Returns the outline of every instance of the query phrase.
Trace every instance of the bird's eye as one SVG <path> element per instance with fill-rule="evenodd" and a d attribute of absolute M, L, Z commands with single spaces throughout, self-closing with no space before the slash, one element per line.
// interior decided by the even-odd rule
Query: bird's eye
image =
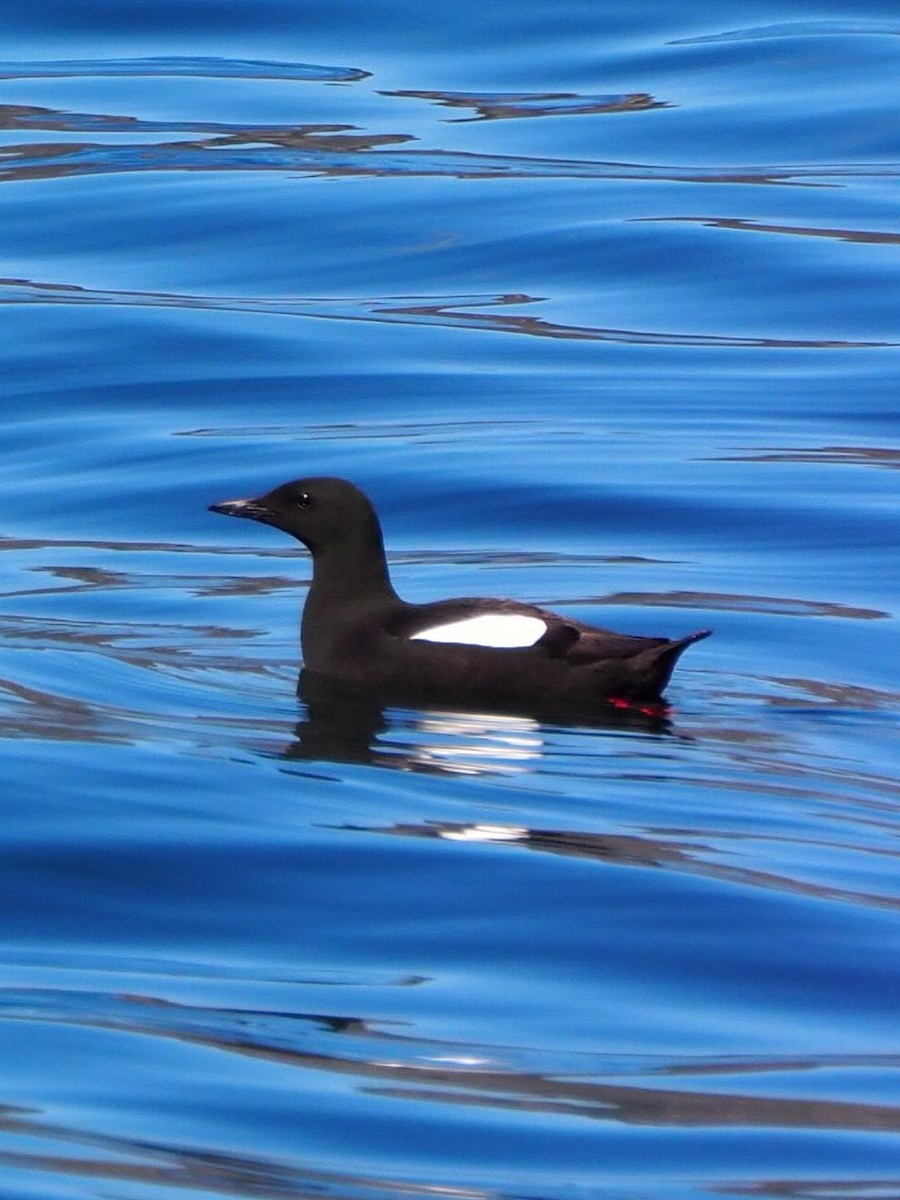
<path fill-rule="evenodd" d="M 295 502 L 297 507 L 302 508 L 306 508 L 310 506 L 311 502 L 311 498 L 309 494 L 305 492 L 302 492 L 297 495 Z"/>

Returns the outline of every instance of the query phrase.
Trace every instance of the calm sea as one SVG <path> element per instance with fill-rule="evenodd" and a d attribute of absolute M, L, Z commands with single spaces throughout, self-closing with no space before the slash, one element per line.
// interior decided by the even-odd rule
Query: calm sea
<path fill-rule="evenodd" d="M 900 343 L 900 15 L 896 2 L 589 0 L 416 4 L 408 0 L 4 0 L 0 77 L 0 756 L 0 1195 L 3 1199 L 506 1200 L 893 1200 L 900 1195 L 900 544 L 898 354 Z M 395 583 L 407 599 L 508 594 L 634 633 L 716 632 L 686 654 L 669 690 L 669 719 L 605 716 L 571 725 L 501 712 L 426 711 L 298 692 L 298 615 L 310 577 L 309 558 L 277 531 L 209 515 L 206 505 L 306 474 L 345 475 L 368 490 L 382 513 Z"/>

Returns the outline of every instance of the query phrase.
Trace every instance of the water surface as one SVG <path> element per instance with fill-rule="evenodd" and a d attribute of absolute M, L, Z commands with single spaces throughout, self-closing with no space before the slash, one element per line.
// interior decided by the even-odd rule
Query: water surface
<path fill-rule="evenodd" d="M 891 6 L 659 5 L 389 6 L 218 3 L 112 6 L 9 2 L 0 75 L 0 308 L 4 463 L 0 533 L 0 685 L 3 743 L 0 975 L 0 1167 L 3 1196 L 504 1197 L 875 1197 L 900 1191 L 898 643 L 897 180 L 898 19 Z M 312 687 L 300 674 L 297 623 L 310 561 L 276 531 L 211 517 L 205 506 L 303 474 L 342 474 L 369 490 L 383 517 L 394 583 L 406 598 L 510 594 L 637 634 L 715 629 L 678 667 L 666 716 L 605 710 L 570 721 L 532 713 L 393 707 Z"/>

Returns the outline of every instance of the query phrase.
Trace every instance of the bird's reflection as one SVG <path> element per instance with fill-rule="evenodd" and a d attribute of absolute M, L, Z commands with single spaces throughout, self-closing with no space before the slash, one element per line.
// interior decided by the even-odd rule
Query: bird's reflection
<path fill-rule="evenodd" d="M 296 691 L 306 713 L 296 724 L 294 741 L 283 751 L 285 757 L 295 760 L 376 765 L 400 770 L 462 775 L 527 773 L 537 770 L 545 749 L 546 735 L 554 728 L 571 727 L 620 733 L 672 734 L 671 723 L 663 710 L 619 709 L 611 705 L 579 709 L 538 706 L 532 708 L 499 706 L 477 711 L 462 706 L 422 704 L 414 693 L 389 696 L 301 670 Z"/>

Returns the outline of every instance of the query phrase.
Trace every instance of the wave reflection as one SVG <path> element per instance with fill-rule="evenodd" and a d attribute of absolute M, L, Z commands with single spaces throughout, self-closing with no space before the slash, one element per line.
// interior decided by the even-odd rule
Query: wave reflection
<path fill-rule="evenodd" d="M 696 835 L 679 839 L 647 834 L 611 834 L 572 830 L 537 829 L 518 826 L 432 821 L 420 824 L 399 824 L 389 827 L 340 826 L 347 830 L 465 843 L 511 847 L 592 861 L 603 864 L 664 868 L 743 885 L 829 901 L 837 901 L 890 910 L 900 909 L 900 895 L 854 890 L 791 877 L 782 873 L 735 865 L 729 858 L 746 852 L 748 844 L 758 839 L 761 849 L 755 861 L 765 861 L 766 848 L 812 845 L 811 839 L 767 836 L 756 839 L 747 834 L 710 833 L 707 845 Z M 852 852 L 897 857 L 894 852 L 876 847 L 850 847 L 820 840 L 817 845 L 824 851 L 838 850 L 850 859 Z"/>
<path fill-rule="evenodd" d="M 575 93 L 480 93 L 411 90 L 405 89 L 378 93 L 387 96 L 428 100 L 445 107 L 473 110 L 476 116 L 448 118 L 450 123 L 490 120 L 513 119 L 532 117 L 630 112 L 669 107 L 667 103 L 655 99 L 647 93 L 630 93 L 606 95 L 582 95 Z"/>
<path fill-rule="evenodd" d="M 661 332 L 563 324 L 532 315 L 476 312 L 472 309 L 520 306 L 545 302 L 541 298 L 520 293 L 481 296 L 341 298 L 206 296 L 170 293 L 92 289 L 70 284 L 50 283 L 4 277 L 0 281 L 0 304 L 72 304 L 243 312 L 298 317 L 408 325 L 430 325 L 567 340 L 647 345 L 782 349 L 827 349 L 874 348 L 896 345 L 892 342 L 833 339 L 803 339 Z"/>
<path fill-rule="evenodd" d="M 750 41 L 776 39 L 820 37 L 871 36 L 900 36 L 900 22 L 867 18 L 849 19 L 837 19 L 816 19 L 786 22 L 734 30 L 703 36 L 697 36 L 669 41 L 668 45 L 693 45 L 725 43 L 735 41 Z"/>
<path fill-rule="evenodd" d="M 334 123 L 273 124 L 200 121 L 147 120 L 128 116 L 67 111 L 38 106 L 0 104 L 0 129 L 23 131 L 39 130 L 73 133 L 114 134 L 204 133 L 220 135 L 223 143 L 241 144 L 263 140 L 271 143 L 317 150 L 327 149 L 364 150 L 374 146 L 399 143 L 412 140 L 411 135 L 395 134 L 364 135 L 354 125 Z"/>
<path fill-rule="evenodd" d="M 744 1076 L 777 1075 L 779 1092 L 794 1075 L 871 1066 L 900 1071 L 900 1059 L 894 1055 L 716 1059 L 676 1060 L 646 1056 L 572 1055 L 564 1076 L 558 1054 L 554 1056 L 556 1075 L 526 1067 L 530 1052 L 433 1040 L 402 1033 L 356 1015 L 226 1009 L 181 1004 L 147 996 L 37 989 L 0 991 L 0 1020 L 59 1023 L 74 1027 L 108 1029 L 183 1042 L 286 1067 L 353 1078 L 361 1092 L 380 1097 L 466 1105 L 661 1128 L 780 1128 L 900 1132 L 900 1107 L 863 1101 L 809 1098 L 810 1081 L 796 1082 L 804 1098 L 741 1093 L 736 1082 Z M 705 1091 L 710 1076 L 726 1079 L 730 1090 Z M 671 1079 L 683 1077 L 684 1087 L 671 1087 Z M 704 1081 L 691 1091 L 688 1080 Z"/>
<path fill-rule="evenodd" d="M 799 447 L 764 447 L 740 455 L 718 456 L 708 461 L 779 463 L 800 463 L 875 467 L 887 469 L 900 469 L 900 449 L 884 447 L 853 445 L 826 445 Z"/>
<path fill-rule="evenodd" d="M 747 232 L 764 233 L 794 237 L 798 236 L 841 241 L 850 243 L 876 245 L 900 245 L 900 234 L 894 232 L 857 230 L 837 227 L 800 226 L 796 225 L 767 223 L 749 219 L 718 217 L 671 216 L 667 217 L 640 217 L 633 220 L 642 223 L 665 223 L 696 224 L 705 227 Z"/>
<path fill-rule="evenodd" d="M 369 77 L 370 73 L 361 69 L 296 63 L 195 56 L 162 56 L 137 58 L 0 62 L 0 78 L 12 79 L 168 76 L 175 77 L 230 78 L 330 82 L 351 82 Z"/>
<path fill-rule="evenodd" d="M 12 144 L 0 147 L 0 182 L 155 171 L 222 172 L 277 172 L 316 177 L 445 177 L 466 180 L 489 179 L 559 179 L 620 180 L 820 187 L 839 186 L 842 180 L 866 178 L 891 179 L 900 175 L 900 163 L 854 163 L 723 165 L 654 164 L 502 155 L 434 149 L 412 149 L 401 152 L 369 149 L 372 145 L 410 141 L 412 136 L 403 132 L 371 136 L 360 132 L 358 145 L 310 145 L 307 140 L 295 144 L 283 129 L 248 132 L 238 125 L 219 137 L 149 144 L 54 143 Z"/>

